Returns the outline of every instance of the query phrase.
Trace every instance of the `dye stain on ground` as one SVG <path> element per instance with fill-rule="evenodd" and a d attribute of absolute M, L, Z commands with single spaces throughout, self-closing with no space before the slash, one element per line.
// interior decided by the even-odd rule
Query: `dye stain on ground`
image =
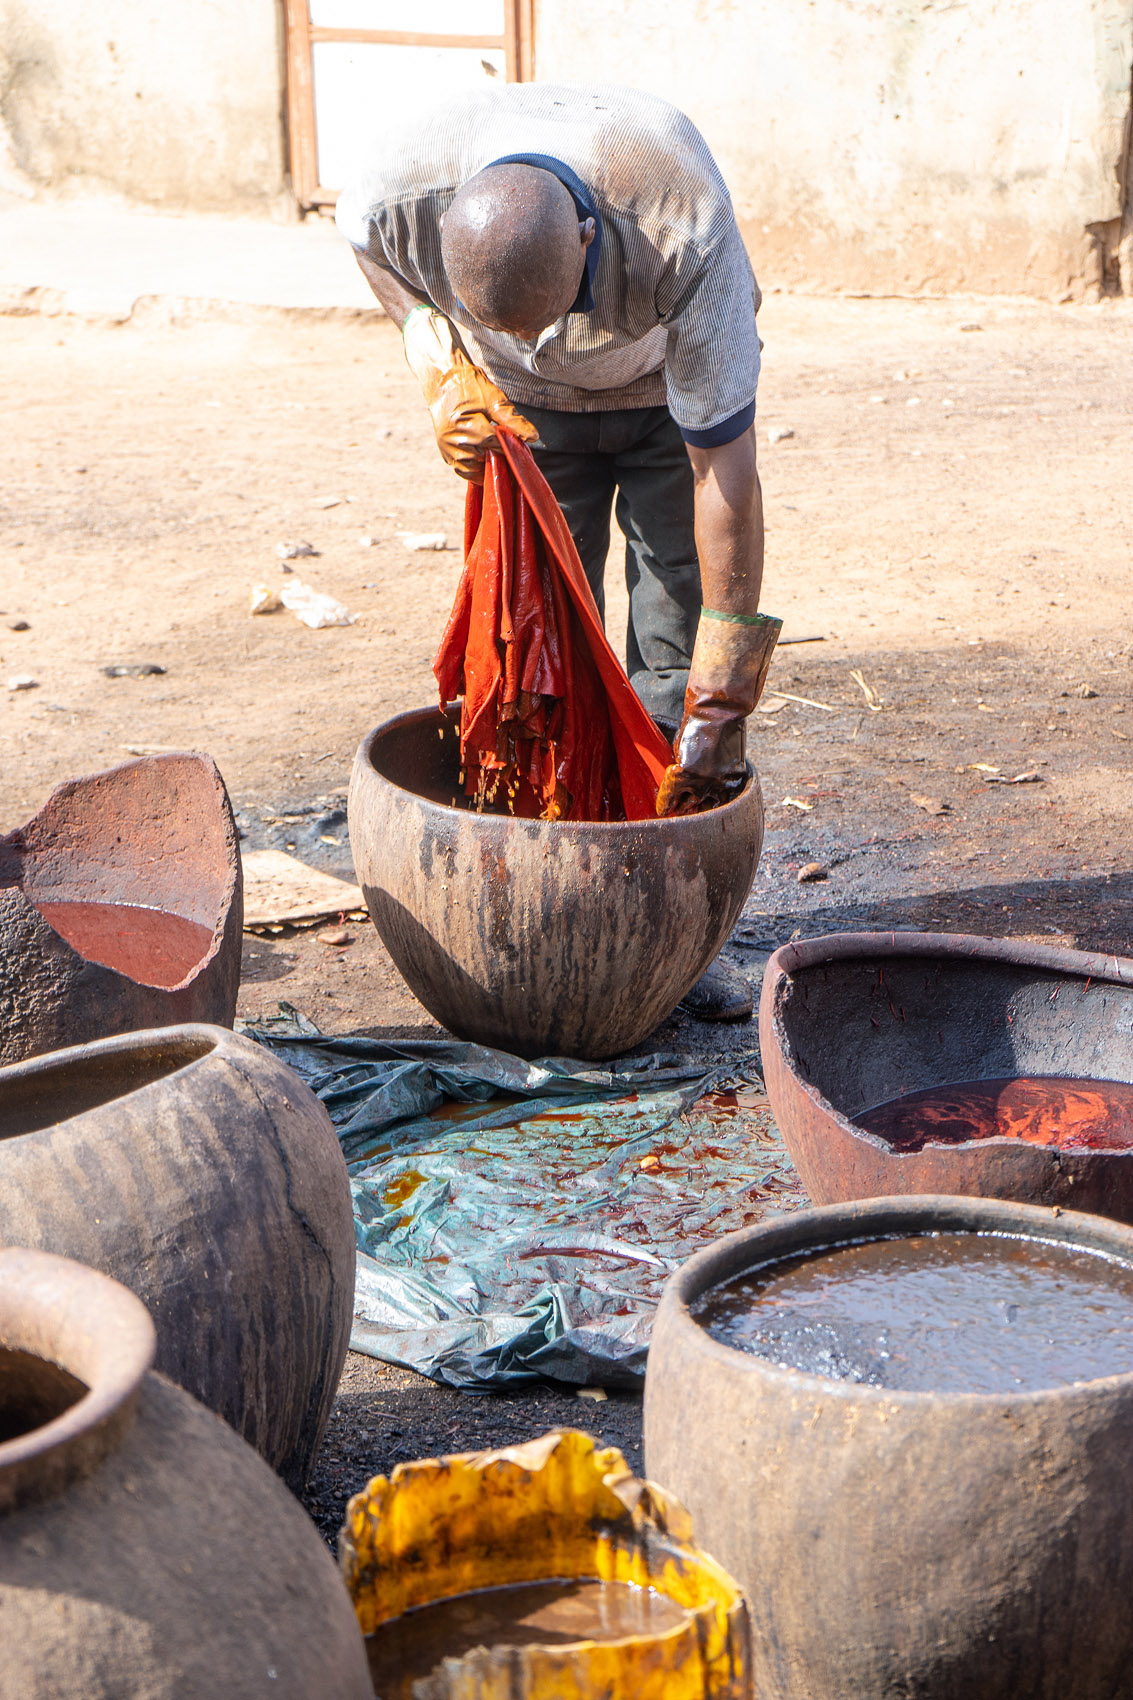
<path fill-rule="evenodd" d="M 882 1139 L 900 1154 L 920 1151 L 927 1145 L 953 1145 L 996 1138 L 1010 1138 L 1064 1150 L 1133 1150 L 1133 1085 L 1116 1081 L 1037 1076 L 972 1081 L 939 1086 L 903 1095 L 853 1117 L 857 1126 Z"/>
<path fill-rule="evenodd" d="M 688 1617 L 683 1608 L 661 1593 L 627 1584 L 586 1579 L 556 1580 L 478 1590 L 416 1608 L 390 1621 L 366 1638 L 376 1700 L 411 1700 L 417 1683 L 429 1678 L 446 1658 L 460 1658 L 477 1647 L 498 1648 L 533 1646 L 561 1647 L 582 1642 L 610 1642 L 633 1636 L 658 1635 L 678 1626 Z"/>
<path fill-rule="evenodd" d="M 720 1342 L 807 1374 L 904 1391 L 1003 1394 L 1055 1388 L 1133 1370 L 1133 1266 L 1067 1244 L 1003 1235 L 945 1232 L 845 1244 L 770 1264 L 706 1294 L 693 1309 L 697 1320 Z"/>
<path fill-rule="evenodd" d="M 177 986 L 200 964 L 212 944 L 213 929 L 176 914 L 137 905 L 90 902 L 36 902 L 36 907 L 51 927 L 85 959 L 113 969 L 139 983 L 168 989 Z"/>

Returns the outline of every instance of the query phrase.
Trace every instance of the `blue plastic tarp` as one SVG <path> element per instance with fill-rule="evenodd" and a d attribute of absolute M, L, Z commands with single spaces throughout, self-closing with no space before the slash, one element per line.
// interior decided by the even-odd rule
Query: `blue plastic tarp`
<path fill-rule="evenodd" d="M 352 1347 L 459 1388 L 482 1392 L 546 1378 L 579 1386 L 638 1387 L 643 1376 L 653 1311 L 666 1277 L 692 1252 L 721 1234 L 806 1201 L 769 1113 L 752 1057 L 712 1070 L 683 1055 L 659 1054 L 602 1066 L 555 1058 L 527 1062 L 499 1051 L 455 1041 L 380 1041 L 360 1036 L 326 1037 L 289 1011 L 285 1019 L 247 1030 L 298 1071 L 325 1104 L 339 1132 L 351 1179 L 359 1254 Z"/>

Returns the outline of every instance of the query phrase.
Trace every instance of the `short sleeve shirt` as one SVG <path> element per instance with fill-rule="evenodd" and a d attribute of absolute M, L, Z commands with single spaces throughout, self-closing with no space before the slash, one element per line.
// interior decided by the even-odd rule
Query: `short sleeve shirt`
<path fill-rule="evenodd" d="M 458 325 L 468 348 L 515 404 L 578 412 L 666 405 L 687 441 L 705 446 L 730 441 L 747 429 L 754 417 L 760 346 L 755 323 L 760 297 L 725 184 L 704 139 L 686 116 L 660 98 L 625 88 L 517 84 L 470 92 L 376 140 L 358 177 L 339 197 L 338 226 L 357 251 L 393 271 Z M 594 216 L 597 230 L 576 306 L 536 344 L 486 328 L 472 317 L 450 290 L 441 257 L 440 221 L 461 185 L 486 166 L 521 159 L 555 172 L 570 189 L 581 217 Z"/>

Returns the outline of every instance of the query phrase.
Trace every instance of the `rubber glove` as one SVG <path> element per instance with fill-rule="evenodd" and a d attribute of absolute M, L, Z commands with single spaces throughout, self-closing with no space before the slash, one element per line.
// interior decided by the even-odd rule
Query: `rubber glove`
<path fill-rule="evenodd" d="M 658 816 L 691 814 L 724 803 L 741 792 L 746 778 L 746 719 L 760 698 L 782 621 L 772 616 L 727 614 L 704 607 L 701 614 L 685 700 L 684 717 L 674 743 L 675 762 L 665 771 L 656 804 Z"/>
<path fill-rule="evenodd" d="M 487 451 L 498 446 L 496 427 L 503 427 L 525 442 L 538 437 L 537 428 L 515 411 L 504 394 L 482 369 L 472 363 L 456 342 L 451 323 L 437 309 L 423 305 L 410 311 L 403 325 L 403 341 L 408 364 L 420 383 L 442 457 L 462 478 L 479 483 L 484 479 L 484 457 Z"/>

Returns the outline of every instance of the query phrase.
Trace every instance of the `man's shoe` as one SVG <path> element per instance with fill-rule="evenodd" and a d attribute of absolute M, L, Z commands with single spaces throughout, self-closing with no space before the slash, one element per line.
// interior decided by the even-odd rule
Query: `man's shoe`
<path fill-rule="evenodd" d="M 740 971 L 717 958 L 680 1002 L 679 1009 L 702 1021 L 740 1021 L 750 1019 L 753 1011 L 753 997 L 749 981 Z"/>

